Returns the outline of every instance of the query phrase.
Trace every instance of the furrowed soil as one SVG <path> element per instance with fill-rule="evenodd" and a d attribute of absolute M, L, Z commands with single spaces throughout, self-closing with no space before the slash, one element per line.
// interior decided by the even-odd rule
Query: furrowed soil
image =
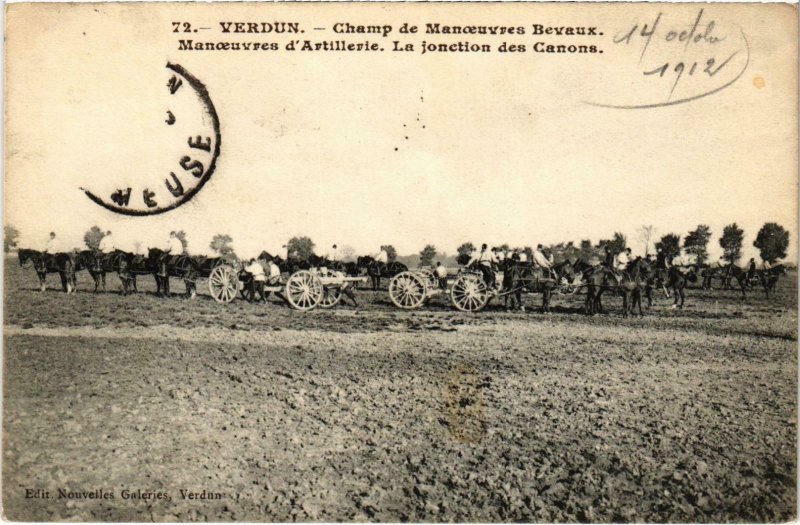
<path fill-rule="evenodd" d="M 4 516 L 12 520 L 149 521 L 528 521 L 661 522 L 788 521 L 796 516 L 797 346 L 797 276 L 783 277 L 773 298 L 756 291 L 743 301 L 739 292 L 688 290 L 686 308 L 674 311 L 661 293 L 642 318 L 622 318 L 620 299 L 606 298 L 609 314 L 587 317 L 580 313 L 582 296 L 555 296 L 550 316 L 530 310 L 541 296 L 528 296 L 528 312 L 507 312 L 498 305 L 476 314 L 457 313 L 439 296 L 421 310 L 409 312 L 393 308 L 385 291 L 358 291 L 359 306 L 297 313 L 273 298 L 268 304 L 218 304 L 209 297 L 160 299 L 152 295 L 152 278 L 141 279 L 139 294 L 121 297 L 117 277 L 109 277 L 109 292 L 94 294 L 85 275 L 79 277 L 79 293 L 37 292 L 34 272 L 5 260 L 3 492 Z"/>

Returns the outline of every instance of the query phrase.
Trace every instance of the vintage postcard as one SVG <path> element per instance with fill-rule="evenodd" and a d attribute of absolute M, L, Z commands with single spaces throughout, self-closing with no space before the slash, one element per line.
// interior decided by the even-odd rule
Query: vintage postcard
<path fill-rule="evenodd" d="M 12 521 L 499 522 L 786 522 L 797 516 L 798 10 L 790 4 L 550 3 L 210 3 L 15 3 L 5 6 L 5 87 L 2 516 Z"/>

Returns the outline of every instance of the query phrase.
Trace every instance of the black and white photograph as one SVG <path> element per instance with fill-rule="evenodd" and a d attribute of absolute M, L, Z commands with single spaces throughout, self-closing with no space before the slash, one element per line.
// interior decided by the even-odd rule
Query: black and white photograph
<path fill-rule="evenodd" d="M 798 12 L 796 3 L 212 2 L 13 3 L 5 4 L 2 519 L 26 522 L 782 523 L 797 520 L 798 288 Z"/>

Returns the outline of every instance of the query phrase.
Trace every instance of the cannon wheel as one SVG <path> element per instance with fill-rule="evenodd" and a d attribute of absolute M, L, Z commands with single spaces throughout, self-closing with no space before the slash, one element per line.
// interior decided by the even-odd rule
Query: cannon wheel
<path fill-rule="evenodd" d="M 472 274 L 465 274 L 457 276 L 451 288 L 451 301 L 454 307 L 461 311 L 470 312 L 475 312 L 479 311 L 485 307 L 489 300 L 490 296 L 488 288 L 486 284 L 480 276 Z"/>
<path fill-rule="evenodd" d="M 324 286 L 323 289 L 323 294 L 321 302 L 319 304 L 320 308 L 324 308 L 327 309 L 335 307 L 340 301 L 343 293 L 341 286 Z"/>
<path fill-rule="evenodd" d="M 224 264 L 213 269 L 210 274 L 208 280 L 209 291 L 212 296 L 217 302 L 224 303 L 229 303 L 237 296 L 239 289 L 239 284 L 237 272 L 230 266 Z"/>
<path fill-rule="evenodd" d="M 312 309 L 319 305 L 322 300 L 324 293 L 324 289 L 321 280 L 314 274 L 307 270 L 300 270 L 290 276 L 285 286 L 285 293 L 286 299 L 290 306 L 298 310 L 307 311 Z"/>
<path fill-rule="evenodd" d="M 426 284 L 423 278 L 414 272 L 408 271 L 404 271 L 393 277 L 390 281 L 388 289 L 390 298 L 393 304 L 398 307 L 404 309 L 415 309 L 420 307 L 424 304 L 427 294 Z"/>

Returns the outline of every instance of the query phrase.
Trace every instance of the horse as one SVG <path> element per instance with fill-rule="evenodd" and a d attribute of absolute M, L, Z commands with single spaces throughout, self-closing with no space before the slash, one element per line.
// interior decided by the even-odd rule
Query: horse
<path fill-rule="evenodd" d="M 778 264 L 769 269 L 756 270 L 760 279 L 766 295 L 769 300 L 770 292 L 773 291 L 781 275 L 786 275 L 787 273 L 786 267 L 782 264 Z"/>
<path fill-rule="evenodd" d="M 604 313 L 602 305 L 602 295 L 606 290 L 622 297 L 623 301 L 623 317 L 628 317 L 638 307 L 639 315 L 643 316 L 641 304 L 641 291 L 646 288 L 650 275 L 648 274 L 649 266 L 643 259 L 638 258 L 628 263 L 624 271 L 616 272 L 605 266 L 598 266 L 586 270 L 587 294 L 585 305 L 585 311 L 589 316 L 598 313 Z"/>
<path fill-rule="evenodd" d="M 196 296 L 196 280 L 198 273 L 196 265 L 192 258 L 187 255 L 172 255 L 158 248 L 150 248 L 148 251 L 148 257 L 151 267 L 155 268 L 154 275 L 157 286 L 156 296 L 171 297 L 169 277 L 174 277 L 183 278 L 186 288 L 186 294 L 187 298 L 192 298 Z"/>
<path fill-rule="evenodd" d="M 90 250 L 85 250 L 80 252 L 76 256 L 79 268 L 75 269 L 86 269 L 92 277 L 95 283 L 94 293 L 102 286 L 102 291 L 106 292 L 106 273 L 117 272 L 123 286 L 122 295 L 127 295 L 132 282 L 131 276 L 128 269 L 130 265 L 130 259 L 134 256 L 126 252 L 116 249 L 113 253 L 106 255 Z"/>
<path fill-rule="evenodd" d="M 325 257 L 319 256 L 315 254 L 311 254 L 308 258 L 308 262 L 311 267 L 320 268 L 324 267 L 331 271 L 335 271 L 346 272 L 346 264 L 340 261 L 334 261 Z"/>
<path fill-rule="evenodd" d="M 380 263 L 370 256 L 359 256 L 356 262 L 359 272 L 363 267 L 371 278 L 373 291 L 378 291 L 381 278 L 390 278 L 404 271 L 408 270 L 407 266 L 394 260 L 385 264 Z"/>
<path fill-rule="evenodd" d="M 747 272 L 737 264 L 730 263 L 721 274 L 723 289 L 732 289 L 731 281 L 735 278 L 740 287 L 744 284 L 744 286 L 748 286 L 747 279 Z"/>
<path fill-rule="evenodd" d="M 683 308 L 685 300 L 685 295 L 684 290 L 689 282 L 693 283 L 697 281 L 696 266 L 689 266 L 685 274 L 677 267 L 673 266 L 668 269 L 666 285 L 673 291 L 674 299 L 672 308 Z"/>
<path fill-rule="evenodd" d="M 18 256 L 20 266 L 24 267 L 26 262 L 30 261 L 36 272 L 39 280 L 40 289 L 43 293 L 46 289 L 46 273 L 59 273 L 62 285 L 62 290 L 68 294 L 76 292 L 75 260 L 73 254 L 65 253 L 60 253 L 50 254 L 30 249 L 19 249 Z"/>
<path fill-rule="evenodd" d="M 158 270 L 158 265 L 146 256 L 141 254 L 129 254 L 128 265 L 128 273 L 130 282 L 130 286 L 133 293 L 138 292 L 137 285 L 137 277 L 140 275 L 154 275 Z"/>
<path fill-rule="evenodd" d="M 768 299 L 771 291 L 773 291 L 778 280 L 781 275 L 786 275 L 786 269 L 783 264 L 779 264 L 769 269 L 756 269 L 753 279 L 761 283 Z M 746 295 L 745 290 L 751 286 L 751 280 L 747 272 L 743 270 L 736 275 L 736 278 L 741 290 L 743 299 L 746 299 Z"/>
<path fill-rule="evenodd" d="M 522 292 L 537 293 L 542 293 L 542 303 L 540 311 L 544 313 L 550 313 L 550 304 L 553 291 L 567 274 L 572 277 L 572 267 L 568 260 L 554 267 L 552 273 L 544 268 L 538 276 L 531 265 L 519 262 L 508 258 L 502 265 L 503 273 L 501 293 L 504 297 L 504 306 L 508 309 L 508 304 L 510 299 L 512 309 L 519 308 L 524 312 L 524 306 L 522 302 Z"/>

